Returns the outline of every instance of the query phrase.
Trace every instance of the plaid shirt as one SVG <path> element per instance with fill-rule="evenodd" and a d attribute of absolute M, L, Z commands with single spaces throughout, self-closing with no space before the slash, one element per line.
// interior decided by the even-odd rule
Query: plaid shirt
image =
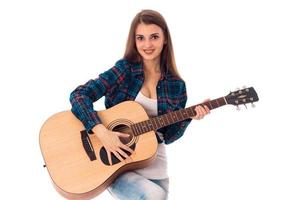
<path fill-rule="evenodd" d="M 123 101 L 130 100 L 134 101 L 144 82 L 144 76 L 142 64 L 134 64 L 122 59 L 117 62 L 112 68 L 100 74 L 98 78 L 89 81 L 83 85 L 81 85 L 72 92 L 70 96 L 70 101 L 72 105 L 72 112 L 83 124 L 88 132 L 97 124 L 101 123 L 101 120 L 93 108 L 93 103 L 105 95 L 105 105 L 106 109 L 116 105 Z M 176 78 L 169 73 L 162 74 L 162 76 L 157 85 L 158 115 L 160 115 L 183 108 L 185 108 L 187 97 L 185 83 L 183 80 Z M 192 119 L 188 119 L 156 130 L 163 134 L 165 143 L 169 144 L 181 137 Z M 157 137 L 159 143 L 163 142 Z"/>

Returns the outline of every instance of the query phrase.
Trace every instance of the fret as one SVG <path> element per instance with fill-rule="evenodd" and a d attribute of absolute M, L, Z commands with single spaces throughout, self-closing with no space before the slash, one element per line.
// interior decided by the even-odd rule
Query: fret
<path fill-rule="evenodd" d="M 146 120 L 145 123 L 146 129 L 147 127 L 147 132 L 150 131 L 151 128 L 149 127 L 150 123 L 149 125 L 149 120 Z"/>
<path fill-rule="evenodd" d="M 161 118 L 164 126 L 168 123 L 166 123 L 165 115 L 166 114 L 162 115 L 161 114 Z"/>
<path fill-rule="evenodd" d="M 186 119 L 187 118 L 187 114 L 185 109 L 183 110 L 182 111 L 184 118 L 182 119 Z"/>
<path fill-rule="evenodd" d="M 156 130 L 160 127 L 159 126 L 156 122 L 155 118 L 153 118 L 151 119 L 155 127 L 155 131 Z"/>
<path fill-rule="evenodd" d="M 192 108 L 194 107 L 192 107 L 186 108 L 188 109 L 186 110 L 191 112 L 190 117 L 196 116 L 195 115 L 196 113 L 194 109 Z"/>
<path fill-rule="evenodd" d="M 216 103 L 216 100 L 213 100 L 212 102 L 213 108 L 217 108 L 218 107 Z"/>
<path fill-rule="evenodd" d="M 172 117 L 174 121 L 174 122 L 178 121 L 178 117 L 176 116 L 175 112 L 172 113 Z"/>
<path fill-rule="evenodd" d="M 142 122 L 143 126 L 143 132 L 148 132 L 148 129 L 146 121 L 144 121 Z"/>
<path fill-rule="evenodd" d="M 177 111 L 179 110 L 175 111 L 175 113 L 177 117 L 177 121 L 181 121 L 181 119 L 179 115 L 178 116 L 179 112 L 178 114 L 179 111 Z"/>
<path fill-rule="evenodd" d="M 152 125 L 150 121 L 151 120 L 147 120 L 146 122 L 148 131 L 150 131 L 154 128 L 152 128 Z"/>
<path fill-rule="evenodd" d="M 166 120 L 166 125 L 172 124 L 171 123 L 168 118 L 168 113 L 164 115 L 164 117 Z"/>
<path fill-rule="evenodd" d="M 225 97 L 222 97 L 224 101 L 225 106 L 227 103 L 228 105 L 228 103 Z"/>
<path fill-rule="evenodd" d="M 211 101 L 207 102 L 209 103 L 209 107 L 211 111 L 213 108 L 212 103 L 211 105 Z"/>
<path fill-rule="evenodd" d="M 167 126 L 168 122 L 166 116 L 167 115 L 162 115 L 162 118 L 165 126 L 166 124 Z"/>
<path fill-rule="evenodd" d="M 144 127 L 144 123 L 143 125 L 144 121 L 143 120 L 140 124 L 142 131 L 142 133 L 145 132 Z"/>
<path fill-rule="evenodd" d="M 161 126 L 159 122 L 158 117 L 155 117 L 154 119 L 156 123 L 158 128 L 162 127 Z"/>
<path fill-rule="evenodd" d="M 154 131 L 157 129 L 155 125 L 156 124 L 154 124 L 152 119 L 149 120 L 151 124 L 151 130 L 155 130 Z"/>
<path fill-rule="evenodd" d="M 140 126 L 140 123 L 137 123 L 136 125 L 138 130 L 138 134 L 139 136 L 142 132 L 142 130 Z"/>
<path fill-rule="evenodd" d="M 216 101 L 219 108 L 220 105 L 217 98 Z"/>
<path fill-rule="evenodd" d="M 149 121 L 150 126 L 152 130 L 156 130 L 156 128 L 153 122 L 152 118 L 150 118 Z"/>
<path fill-rule="evenodd" d="M 221 102 L 221 105 L 226 105 L 227 104 L 225 100 L 225 98 L 221 97 L 223 98 L 219 98 Z"/>
<path fill-rule="evenodd" d="M 184 117 L 179 109 L 178 112 L 179 112 L 181 116 L 180 120 L 183 120 L 184 118 Z"/>
<path fill-rule="evenodd" d="M 164 123 L 161 116 L 160 118 L 159 116 L 159 122 L 161 125 L 162 127 L 164 124 Z"/>
<path fill-rule="evenodd" d="M 171 112 L 167 114 L 167 117 L 170 123 L 168 124 L 173 124 L 174 122 L 174 120 L 172 118 L 172 112 Z"/>
<path fill-rule="evenodd" d="M 156 116 L 155 118 L 153 118 L 154 121 L 157 126 L 157 129 L 161 128 L 160 127 L 160 125 L 157 120 L 158 120 Z"/>
<path fill-rule="evenodd" d="M 144 131 L 143 126 L 143 122 L 140 122 L 139 125 L 141 130 L 140 134 L 142 134 Z"/>
<path fill-rule="evenodd" d="M 170 115 L 170 119 L 171 117 L 173 122 L 172 123 L 178 122 L 177 121 L 177 119 L 175 114 L 173 113 L 175 112 L 171 112 Z"/>
<path fill-rule="evenodd" d="M 134 135 L 137 136 L 137 133 L 135 124 L 134 124 L 130 126 L 132 127 L 131 128 Z"/>

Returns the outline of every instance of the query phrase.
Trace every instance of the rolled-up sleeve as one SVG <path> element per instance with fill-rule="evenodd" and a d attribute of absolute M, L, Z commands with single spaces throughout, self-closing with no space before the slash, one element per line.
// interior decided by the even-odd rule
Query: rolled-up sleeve
<path fill-rule="evenodd" d="M 174 124 L 167 126 L 165 130 L 164 139 L 166 144 L 169 144 L 180 138 L 184 133 L 187 127 L 193 119 L 189 118 L 183 121 L 179 122 L 178 122 Z M 185 83 L 183 82 L 181 94 L 182 97 L 179 103 L 179 109 L 181 109 L 185 108 L 187 100 L 187 94 L 186 90 Z"/>
<path fill-rule="evenodd" d="M 104 72 L 99 75 L 96 79 L 92 79 L 83 85 L 78 86 L 70 95 L 70 102 L 72 106 L 71 110 L 76 117 L 82 122 L 85 128 L 89 132 L 97 124 L 101 124 L 101 120 L 98 115 L 96 111 L 94 110 L 93 103 L 99 99 L 103 96 L 107 95 L 113 88 L 120 84 L 123 79 L 122 76 L 125 72 L 125 66 L 122 59 L 115 64 L 115 66 Z"/>

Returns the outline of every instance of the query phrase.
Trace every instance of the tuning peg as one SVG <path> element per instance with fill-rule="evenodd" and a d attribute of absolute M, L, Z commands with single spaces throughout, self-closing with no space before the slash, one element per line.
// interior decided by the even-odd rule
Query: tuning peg
<path fill-rule="evenodd" d="M 245 103 L 244 105 L 247 110 L 247 107 Z"/>
<path fill-rule="evenodd" d="M 256 107 L 254 103 L 252 101 L 251 105 L 254 109 Z"/>
<path fill-rule="evenodd" d="M 237 104 L 236 108 L 239 112 L 240 110 L 240 108 Z"/>

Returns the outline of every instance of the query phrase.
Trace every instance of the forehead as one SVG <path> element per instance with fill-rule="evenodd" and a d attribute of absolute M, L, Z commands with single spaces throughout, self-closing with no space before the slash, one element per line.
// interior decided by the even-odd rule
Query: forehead
<path fill-rule="evenodd" d="M 138 24 L 136 29 L 135 34 L 146 35 L 154 33 L 157 33 L 162 34 L 162 30 L 158 25 L 152 24 L 147 24 L 142 23 Z"/>

